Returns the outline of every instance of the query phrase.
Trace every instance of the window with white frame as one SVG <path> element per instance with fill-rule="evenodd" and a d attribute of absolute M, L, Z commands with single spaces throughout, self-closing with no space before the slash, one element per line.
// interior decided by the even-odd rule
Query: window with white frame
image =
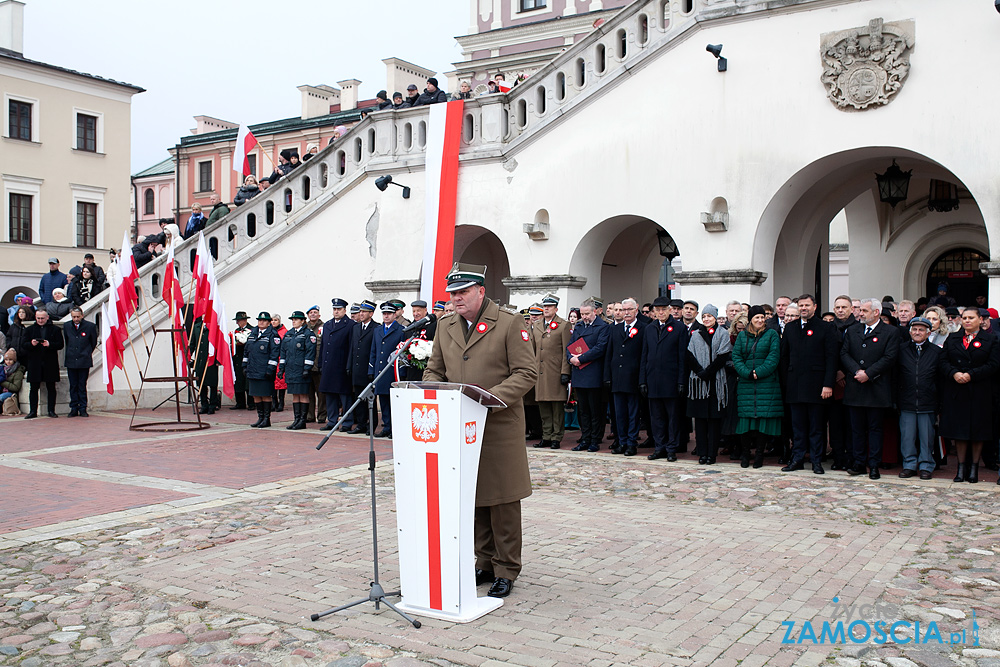
<path fill-rule="evenodd" d="M 78 151 L 100 154 L 104 154 L 104 122 L 103 113 L 74 107 L 72 118 L 72 148 Z"/>
<path fill-rule="evenodd" d="M 5 93 L 3 104 L 4 121 L 2 130 L 4 137 L 21 141 L 39 143 L 39 100 Z"/>
<path fill-rule="evenodd" d="M 37 244 L 41 242 L 40 233 L 40 211 L 42 179 L 3 174 L 0 178 L 3 188 L 1 204 L 3 211 L 3 222 L 0 240 L 7 242 Z"/>
<path fill-rule="evenodd" d="M 520 12 L 531 11 L 537 9 L 545 8 L 547 5 L 547 0 L 518 0 L 518 11 Z"/>
<path fill-rule="evenodd" d="M 73 233 L 76 247 L 94 248 L 103 247 L 104 243 L 103 233 L 104 199 L 107 189 L 103 187 L 78 184 L 70 184 L 72 193 L 74 222 Z"/>

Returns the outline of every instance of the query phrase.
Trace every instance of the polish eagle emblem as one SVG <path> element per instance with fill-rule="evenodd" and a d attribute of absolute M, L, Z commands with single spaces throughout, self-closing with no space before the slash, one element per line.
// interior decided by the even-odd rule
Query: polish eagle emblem
<path fill-rule="evenodd" d="M 477 425 L 474 421 L 472 422 L 466 422 L 464 427 L 465 435 L 465 440 L 466 444 L 475 444 L 477 437 Z"/>
<path fill-rule="evenodd" d="M 439 417 L 436 405 L 420 404 L 413 404 L 411 414 L 412 436 L 414 440 L 425 442 L 436 442 L 438 438 Z"/>

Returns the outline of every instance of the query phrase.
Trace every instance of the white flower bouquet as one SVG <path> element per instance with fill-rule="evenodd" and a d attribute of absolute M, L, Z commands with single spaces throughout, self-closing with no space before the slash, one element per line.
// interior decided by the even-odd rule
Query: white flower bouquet
<path fill-rule="evenodd" d="M 414 339 L 403 352 L 400 357 L 406 365 L 422 370 L 426 368 L 427 364 L 433 349 L 433 342 L 421 339 Z"/>

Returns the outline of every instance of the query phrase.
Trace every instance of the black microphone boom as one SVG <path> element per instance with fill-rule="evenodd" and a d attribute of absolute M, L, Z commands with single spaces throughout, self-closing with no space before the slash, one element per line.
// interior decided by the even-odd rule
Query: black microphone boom
<path fill-rule="evenodd" d="M 412 323 L 403 329 L 403 334 L 405 335 L 422 328 L 436 321 L 437 317 L 433 314 L 429 314 L 424 317 Z"/>

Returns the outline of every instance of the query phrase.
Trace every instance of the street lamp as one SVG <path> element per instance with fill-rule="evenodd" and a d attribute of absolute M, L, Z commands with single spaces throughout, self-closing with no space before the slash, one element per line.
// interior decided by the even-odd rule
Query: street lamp
<path fill-rule="evenodd" d="M 890 204 L 894 208 L 897 203 L 904 201 L 907 197 L 909 182 L 912 174 L 912 170 L 903 172 L 897 165 L 895 159 L 884 174 L 875 174 L 879 192 L 880 201 Z"/>
<path fill-rule="evenodd" d="M 405 199 L 409 199 L 411 190 L 409 186 L 404 186 L 398 183 L 394 183 L 391 175 L 386 175 L 376 179 L 375 184 L 378 189 L 384 192 L 390 184 L 399 186 L 403 189 L 402 196 Z"/>

